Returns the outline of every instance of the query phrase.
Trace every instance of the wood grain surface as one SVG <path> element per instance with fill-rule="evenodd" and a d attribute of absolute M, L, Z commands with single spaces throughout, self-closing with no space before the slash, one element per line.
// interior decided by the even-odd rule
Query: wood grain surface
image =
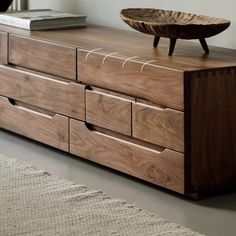
<path fill-rule="evenodd" d="M 133 137 L 165 147 L 171 149 L 182 152 L 184 152 L 184 112 L 177 111 L 170 109 L 164 109 L 144 104 L 138 103 L 133 103 L 133 109 L 132 107 L 133 114 L 132 118 L 133 118 L 132 124 L 133 126 L 132 131 L 133 129 Z"/>
<path fill-rule="evenodd" d="M 184 158 L 183 154 L 166 149 L 165 151 L 159 152 L 116 138 L 94 131 L 89 130 L 83 122 L 78 121 L 71 119 L 70 124 L 70 149 L 71 153 L 80 156 L 84 158 L 129 174 L 139 178 L 180 193 L 184 193 Z"/>
<path fill-rule="evenodd" d="M 8 62 L 8 33 L 4 32 L 0 32 L 0 64 L 7 64 Z"/>
<path fill-rule="evenodd" d="M 76 80 L 76 49 L 71 47 L 60 45 L 53 43 L 44 42 L 39 40 L 35 40 L 14 35 L 9 35 L 9 62 L 16 65 L 42 72 L 62 77 L 69 79 Z"/>
<path fill-rule="evenodd" d="M 68 117 L 74 118 L 70 125 L 71 150 L 73 154 L 121 171 L 169 189 L 191 195 L 236 185 L 236 122 L 236 50 L 210 46 L 210 55 L 203 54 L 199 49 L 199 45 L 191 42 L 180 41 L 173 57 L 166 56 L 167 40 L 163 39 L 156 49 L 150 43 L 150 36 L 138 33 L 98 26 L 89 26 L 84 29 L 74 29 L 47 31 L 31 31 L 0 25 L 0 64 L 7 64 L 7 35 L 10 34 L 9 62 L 25 68 L 18 69 L 13 66 L 0 66 L 0 95 L 17 100 L 16 104 L 11 104 L 4 98 L 0 99 L 0 124 L 8 129 L 68 151 Z M 127 99 L 132 105 L 133 112 L 131 122 L 131 127 L 134 137 L 130 136 L 127 123 L 123 126 L 118 124 L 124 121 L 119 111 L 127 111 L 126 104 Z M 94 86 L 100 89 L 92 88 L 93 92 L 87 105 L 91 107 L 89 118 L 94 125 L 84 124 L 85 118 L 85 86 L 89 89 Z M 129 112 L 124 112 L 124 117 L 129 117 Z M 100 104 L 102 109 L 95 113 Z"/>
<path fill-rule="evenodd" d="M 130 57 L 137 56 L 135 60 L 141 63 L 154 60 L 153 64 L 163 67 L 175 69 L 183 71 L 191 71 L 207 69 L 226 68 L 224 67 L 236 66 L 236 50 L 210 46 L 210 55 L 205 55 L 199 48 L 199 43 L 191 42 L 187 42 L 181 39 L 178 43 L 178 46 L 175 51 L 175 55 L 171 58 L 167 56 L 166 49 L 169 45 L 169 40 L 163 38 L 161 41 L 158 48 L 153 48 L 149 41 L 153 39 L 153 36 L 148 35 L 137 32 L 133 32 L 101 26 L 90 25 L 86 28 L 81 29 L 71 29 L 47 31 L 29 31 L 3 25 L 0 25 L 0 31 L 2 31 L 36 40 L 48 42 L 54 44 L 59 44 L 63 46 L 88 50 L 89 51 L 99 48 L 103 48 L 107 53 L 112 52 L 119 52 L 125 59 Z M 49 64 L 52 63 L 50 59 Z"/>
<path fill-rule="evenodd" d="M 151 143 L 150 142 L 146 142 L 142 140 L 134 138 L 130 136 L 129 136 L 119 133 L 97 126 L 86 123 L 87 126 L 92 126 L 92 130 L 101 133 L 105 134 L 112 137 L 117 138 L 121 140 L 126 141 L 131 143 L 136 144 L 143 147 L 144 148 L 146 148 L 158 151 L 158 152 L 162 152 L 166 149 L 165 148 Z"/>
<path fill-rule="evenodd" d="M 86 122 L 92 124 L 117 132 L 127 135 L 131 136 L 131 130 L 132 126 L 131 121 L 131 101 L 120 97 L 100 92 L 94 91 L 86 90 Z"/>
<path fill-rule="evenodd" d="M 84 86 L 76 83 L 70 82 L 65 82 L 57 80 L 47 77 L 39 75 L 35 73 L 23 71 L 14 67 L 0 66 L 0 95 L 2 95 L 36 106 L 61 114 L 76 118 L 81 120 L 85 120 L 85 90 Z"/>
<path fill-rule="evenodd" d="M 60 115 L 55 114 L 54 116 L 50 116 L 47 114 L 40 113 L 36 111 L 25 108 L 16 104 L 10 103 L 8 98 L 0 96 L 0 128 L 6 129 L 24 136 L 46 144 L 68 152 L 69 145 L 68 132 L 68 118 Z"/>
<path fill-rule="evenodd" d="M 194 73 L 191 82 L 191 89 L 192 93 L 191 98 L 192 103 L 191 124 L 191 154 L 189 170 L 191 190 L 196 191 L 208 191 L 225 188 L 228 186 L 236 186 L 236 99 L 236 69 L 232 69 L 219 71 L 214 71 L 206 73 Z"/>
<path fill-rule="evenodd" d="M 163 68 L 149 64 L 139 63 L 131 60 L 126 62 L 123 68 L 123 64 L 127 58 L 119 58 L 111 56 L 104 61 L 106 55 L 97 53 L 94 53 L 88 56 L 89 52 L 80 50 L 78 64 L 79 75 L 78 80 L 90 85 L 92 85 L 104 88 L 118 92 L 145 99 L 159 105 L 180 110 L 184 110 L 183 79 L 183 73 L 179 71 Z"/>

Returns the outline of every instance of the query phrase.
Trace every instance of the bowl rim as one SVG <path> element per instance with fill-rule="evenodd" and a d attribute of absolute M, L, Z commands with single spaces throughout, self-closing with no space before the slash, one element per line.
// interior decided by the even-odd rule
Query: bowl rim
<path fill-rule="evenodd" d="M 209 16 L 205 15 L 190 13 L 179 11 L 168 10 L 157 8 L 126 8 L 121 10 L 120 15 L 123 20 L 132 21 L 137 23 L 149 25 L 168 26 L 207 26 L 226 25 L 230 26 L 231 22 L 231 21 L 228 20 L 223 18 Z M 217 23 L 210 22 L 205 24 L 198 23 L 200 24 L 192 23 L 161 23 L 153 21 L 145 21 L 140 19 L 140 20 L 133 19 L 128 17 L 128 16 L 123 13 L 131 10 L 148 10 L 163 11 L 173 13 L 188 14 L 193 16 L 204 17 L 208 18 L 213 20 L 213 19 L 222 21 L 223 22 Z"/>

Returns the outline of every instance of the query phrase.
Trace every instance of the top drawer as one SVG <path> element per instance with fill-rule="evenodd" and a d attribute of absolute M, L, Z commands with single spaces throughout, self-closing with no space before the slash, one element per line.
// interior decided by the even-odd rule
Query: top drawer
<path fill-rule="evenodd" d="M 99 87 L 129 95 L 137 98 L 141 98 L 151 102 L 157 105 L 178 110 L 184 110 L 184 72 L 168 68 L 158 66 L 153 62 L 143 59 L 141 60 L 128 57 L 121 56 L 117 53 L 103 53 L 79 49 L 78 68 L 79 73 L 77 79 L 89 85 L 93 85 Z"/>
<path fill-rule="evenodd" d="M 69 79 L 76 80 L 76 49 L 71 47 L 59 45 L 34 39 L 26 38 L 19 36 L 13 35 L 9 35 L 9 63 L 10 63 L 45 73 L 62 77 Z"/>

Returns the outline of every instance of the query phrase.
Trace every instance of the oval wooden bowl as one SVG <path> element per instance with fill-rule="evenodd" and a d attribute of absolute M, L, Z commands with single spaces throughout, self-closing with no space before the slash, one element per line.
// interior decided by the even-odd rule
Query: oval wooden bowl
<path fill-rule="evenodd" d="M 128 9 L 123 9 L 120 14 L 123 21 L 133 28 L 143 33 L 154 35 L 155 39 L 154 46 L 158 44 L 160 37 L 171 38 L 172 43 L 176 44 L 176 39 L 200 39 L 202 45 L 205 51 L 209 50 L 206 43 L 205 38 L 211 37 L 220 33 L 229 27 L 230 21 L 224 19 L 206 16 L 199 15 L 195 15 L 190 13 L 179 12 L 159 9 L 139 8 L 130 8 Z"/>

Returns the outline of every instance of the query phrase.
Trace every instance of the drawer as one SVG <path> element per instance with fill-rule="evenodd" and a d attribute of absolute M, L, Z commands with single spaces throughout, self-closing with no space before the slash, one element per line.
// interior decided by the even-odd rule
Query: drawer
<path fill-rule="evenodd" d="M 132 121 L 133 129 L 133 137 L 165 147 L 171 149 L 182 152 L 184 152 L 184 113 L 182 112 L 170 109 L 165 109 L 157 107 L 152 106 L 147 104 L 138 103 L 134 103 L 132 111 L 133 111 L 133 123 Z"/>
<path fill-rule="evenodd" d="M 47 114 L 41 113 L 37 111 L 21 106 L 14 102 L 10 102 L 8 98 L 0 96 L 0 128 L 6 129 L 35 140 L 46 144 L 60 149 L 68 152 L 69 145 L 68 136 L 68 118 L 57 114 L 52 116 Z"/>
<path fill-rule="evenodd" d="M 126 62 L 127 58 L 117 56 L 117 53 L 113 56 L 107 56 L 108 53 L 103 54 L 94 52 L 93 53 L 80 49 L 78 52 L 78 80 L 82 81 L 86 84 L 91 85 L 118 92 L 153 102 L 154 104 L 179 110 L 184 110 L 184 73 L 181 71 L 166 68 L 151 64 L 145 64 L 145 59 L 142 62 L 129 60 Z"/>
<path fill-rule="evenodd" d="M 2 32 L 0 32 L 0 64 L 7 64 L 8 62 L 8 50 L 7 52 L 8 48 L 8 33 Z"/>
<path fill-rule="evenodd" d="M 12 98 L 22 102 L 26 103 L 48 110 L 52 111 L 56 113 L 65 115 L 76 118 L 76 119 L 85 120 L 85 89 L 84 85 L 82 85 L 72 82 L 66 82 L 39 75 L 11 67 L 4 66 L 0 66 L 0 95 Z"/>
<path fill-rule="evenodd" d="M 127 99 L 116 96 L 98 91 L 86 90 L 86 122 L 92 124 L 114 131 L 120 133 L 131 136 L 131 102 L 133 101 Z"/>
<path fill-rule="evenodd" d="M 9 62 L 16 65 L 46 73 L 57 76 L 63 77 L 69 79 L 76 80 L 76 49 L 71 47 L 59 45 L 55 44 L 34 39 L 26 38 L 14 35 L 9 35 Z"/>
<path fill-rule="evenodd" d="M 175 191 L 180 193 L 184 193 L 184 158 L 183 154 L 166 149 L 163 149 L 159 151 L 155 150 L 123 140 L 122 139 L 98 132 L 90 129 L 82 122 L 71 119 L 70 124 L 70 149 L 71 153 L 92 161 L 120 171 L 158 185 Z"/>

